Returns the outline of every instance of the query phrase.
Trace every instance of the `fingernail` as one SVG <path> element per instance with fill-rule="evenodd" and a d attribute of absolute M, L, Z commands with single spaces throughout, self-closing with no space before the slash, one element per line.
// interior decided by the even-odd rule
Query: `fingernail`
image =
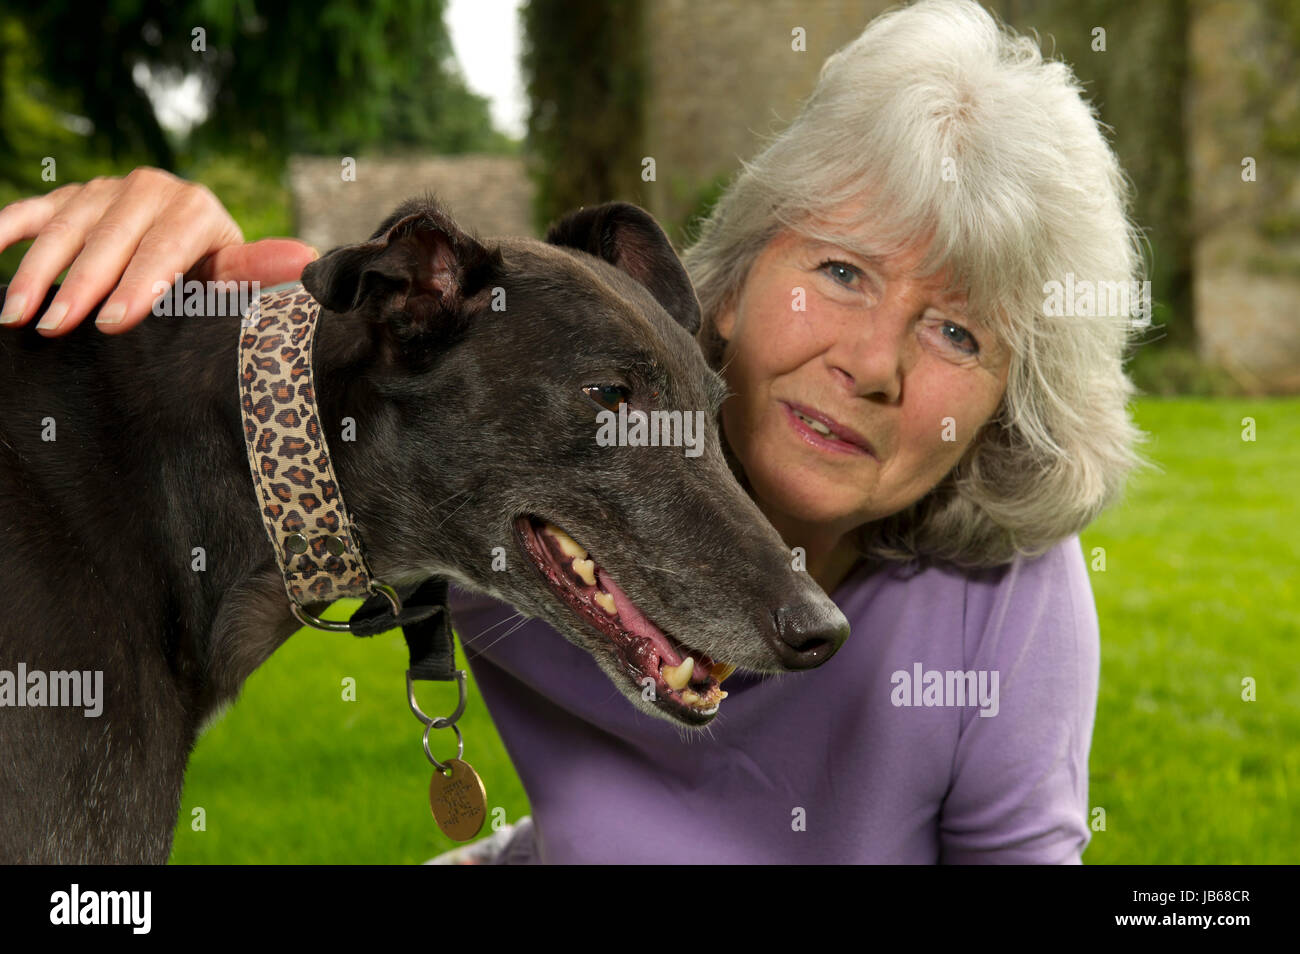
<path fill-rule="evenodd" d="M 23 312 L 27 299 L 25 294 L 6 296 L 3 313 L 0 313 L 0 324 L 13 324 L 19 320 Z"/>
<path fill-rule="evenodd" d="M 100 327 L 116 325 L 120 324 L 124 320 L 126 308 L 124 304 L 116 303 L 101 309 L 96 319 L 96 325 Z"/>
<path fill-rule="evenodd" d="M 68 305 L 62 302 L 58 302 L 51 305 L 45 314 L 37 324 L 37 328 L 41 330 L 52 330 L 57 329 L 62 322 L 68 310 Z"/>
<path fill-rule="evenodd" d="M 314 247 L 310 247 L 313 254 L 311 261 L 315 261 L 321 257 L 320 251 Z"/>

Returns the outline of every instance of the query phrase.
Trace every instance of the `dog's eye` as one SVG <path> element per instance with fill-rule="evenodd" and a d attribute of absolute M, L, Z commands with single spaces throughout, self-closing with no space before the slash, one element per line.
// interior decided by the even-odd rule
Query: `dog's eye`
<path fill-rule="evenodd" d="M 608 410 L 614 411 L 622 404 L 626 402 L 630 395 L 629 389 L 620 385 L 595 385 L 583 387 L 583 391 L 593 400 Z"/>

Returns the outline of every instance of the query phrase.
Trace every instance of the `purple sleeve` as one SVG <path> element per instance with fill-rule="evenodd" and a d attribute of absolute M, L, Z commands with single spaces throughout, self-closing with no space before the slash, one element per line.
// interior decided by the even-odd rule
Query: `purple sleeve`
<path fill-rule="evenodd" d="M 967 669 L 998 672 L 998 714 L 986 718 L 973 709 L 966 710 L 954 758 L 951 785 L 943 800 L 940 820 L 941 863 L 1078 864 L 1091 835 L 1088 825 L 1088 760 L 1096 707 L 1099 670 L 1099 632 L 1095 605 L 1082 552 L 1077 537 L 1071 544 L 1055 547 L 1039 560 L 1016 561 L 1003 585 L 991 589 L 969 582 L 963 633 Z"/>

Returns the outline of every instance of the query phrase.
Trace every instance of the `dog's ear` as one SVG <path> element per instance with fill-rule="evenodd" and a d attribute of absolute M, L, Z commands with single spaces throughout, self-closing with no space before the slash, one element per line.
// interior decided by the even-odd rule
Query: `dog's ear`
<path fill-rule="evenodd" d="M 465 302 L 489 284 L 501 260 L 499 251 L 490 251 L 462 230 L 436 206 L 412 203 L 400 207 L 366 243 L 336 248 L 305 267 L 300 278 L 307 291 L 328 310 L 338 313 L 354 313 L 388 324 L 399 339 L 435 330 L 460 318 Z"/>
<path fill-rule="evenodd" d="M 646 287 L 667 312 L 693 335 L 699 330 L 701 319 L 700 306 L 688 276 L 664 232 L 649 214 L 635 205 L 618 201 L 581 209 L 567 215 L 549 229 L 546 238 L 547 243 L 583 250 L 618 267 Z"/>

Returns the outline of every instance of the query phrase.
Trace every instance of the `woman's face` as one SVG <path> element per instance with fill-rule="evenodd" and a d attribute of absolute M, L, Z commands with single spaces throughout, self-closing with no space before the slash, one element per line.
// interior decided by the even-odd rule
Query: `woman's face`
<path fill-rule="evenodd" d="M 920 246 L 891 257 L 870 258 L 845 246 L 781 231 L 758 256 L 734 305 L 718 317 L 718 331 L 727 342 L 723 372 L 732 393 L 721 412 L 727 440 L 743 466 L 756 501 L 790 546 L 824 549 L 861 524 L 890 516 L 920 499 L 950 471 L 997 408 L 1006 387 L 1008 352 L 987 327 L 964 311 L 964 297 L 944 295 L 944 274 L 921 280 L 912 271 L 925 253 Z M 838 431 L 858 435 L 867 447 L 824 436 L 797 416 L 796 408 Z"/>

